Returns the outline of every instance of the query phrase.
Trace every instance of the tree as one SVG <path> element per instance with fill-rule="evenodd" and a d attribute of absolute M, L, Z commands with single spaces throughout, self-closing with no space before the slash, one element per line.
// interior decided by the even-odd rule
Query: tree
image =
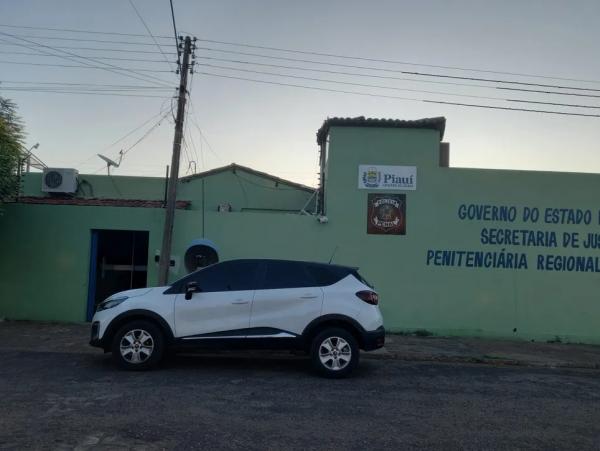
<path fill-rule="evenodd" d="M 18 194 L 19 182 L 18 176 L 21 163 L 21 154 L 25 137 L 23 124 L 20 118 L 16 113 L 17 108 L 14 102 L 6 98 L 0 97 L 0 204 L 7 201 L 15 198 Z"/>

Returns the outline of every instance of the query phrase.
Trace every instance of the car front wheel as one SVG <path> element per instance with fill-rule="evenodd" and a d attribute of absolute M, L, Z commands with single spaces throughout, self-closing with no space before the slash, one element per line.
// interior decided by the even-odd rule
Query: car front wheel
<path fill-rule="evenodd" d="M 338 328 L 329 328 L 317 334 L 312 343 L 311 350 L 311 360 L 314 368 L 320 375 L 330 378 L 338 378 L 347 377 L 357 367 L 359 360 L 359 348 L 356 340 L 353 335 L 344 329 Z"/>
<path fill-rule="evenodd" d="M 114 336 L 112 347 L 112 356 L 114 361 L 120 368 L 128 370 L 147 370 L 156 366 L 162 358 L 164 351 L 164 339 L 161 330 L 151 322 L 140 320 L 125 324 Z"/>

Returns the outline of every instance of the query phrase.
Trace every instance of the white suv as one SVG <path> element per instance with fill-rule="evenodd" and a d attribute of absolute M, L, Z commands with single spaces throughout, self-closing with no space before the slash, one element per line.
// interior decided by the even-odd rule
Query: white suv
<path fill-rule="evenodd" d="M 203 268 L 175 282 L 171 286 L 130 290 L 115 294 L 99 304 L 92 321 L 91 344 L 112 353 L 114 361 L 123 369 L 139 370 L 153 368 L 161 359 L 166 348 L 255 348 L 304 350 L 309 353 L 315 369 L 326 377 L 342 377 L 347 375 L 358 365 L 359 349 L 372 350 L 384 346 L 385 333 L 376 293 L 354 268 L 318 263 L 281 260 L 245 260 L 226 261 Z"/>

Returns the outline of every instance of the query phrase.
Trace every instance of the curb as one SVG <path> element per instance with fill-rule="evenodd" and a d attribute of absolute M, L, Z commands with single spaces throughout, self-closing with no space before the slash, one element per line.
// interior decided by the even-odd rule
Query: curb
<path fill-rule="evenodd" d="M 600 370 L 600 363 L 578 364 L 579 363 L 557 362 L 551 363 L 535 362 L 513 359 L 491 358 L 470 356 L 434 355 L 422 355 L 424 356 L 409 355 L 392 352 L 386 350 L 386 352 L 376 353 L 361 353 L 361 358 L 368 360 L 397 360 L 411 362 L 455 363 L 466 364 L 479 364 L 493 366 L 515 366 L 539 368 L 556 368 L 577 369 Z"/>

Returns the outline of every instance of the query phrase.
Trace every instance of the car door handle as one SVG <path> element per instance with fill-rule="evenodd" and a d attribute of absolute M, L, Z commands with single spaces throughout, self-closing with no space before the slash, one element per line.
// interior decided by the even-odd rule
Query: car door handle
<path fill-rule="evenodd" d="M 302 299 L 314 299 L 318 297 L 317 295 L 304 295 L 299 297 Z"/>
<path fill-rule="evenodd" d="M 238 301 L 233 301 L 232 304 L 236 305 L 240 305 L 247 304 L 250 302 L 248 301 L 236 300 Z"/>

